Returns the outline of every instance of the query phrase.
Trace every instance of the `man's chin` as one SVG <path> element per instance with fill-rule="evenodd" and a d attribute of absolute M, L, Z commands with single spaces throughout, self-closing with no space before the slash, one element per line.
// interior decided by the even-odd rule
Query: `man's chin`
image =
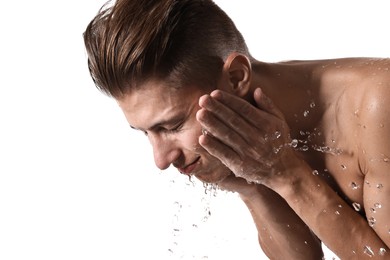
<path fill-rule="evenodd" d="M 199 180 L 204 183 L 217 184 L 225 180 L 231 173 L 232 172 L 226 172 L 222 173 L 214 174 L 216 173 L 210 173 L 194 174 L 195 177 Z"/>

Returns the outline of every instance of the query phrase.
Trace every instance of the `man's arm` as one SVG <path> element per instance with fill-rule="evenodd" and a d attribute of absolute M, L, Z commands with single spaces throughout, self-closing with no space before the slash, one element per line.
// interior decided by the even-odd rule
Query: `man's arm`
<path fill-rule="evenodd" d="M 297 259 L 301 260 L 308 259 L 322 259 L 323 253 L 320 240 L 313 234 L 307 226 L 295 213 L 289 206 L 283 198 L 273 191 L 263 185 L 255 184 L 248 184 L 246 180 L 232 176 L 230 176 L 219 184 L 220 188 L 238 193 L 248 208 L 252 216 L 258 232 L 259 243 L 265 254 L 271 259 Z"/>
<path fill-rule="evenodd" d="M 364 218 L 357 213 L 348 205 L 322 180 L 312 174 L 312 170 L 306 162 L 300 159 L 294 150 L 288 146 L 289 129 L 280 112 L 274 107 L 269 99 L 257 92 L 257 103 L 260 104 L 262 110 L 257 110 L 247 103 L 236 99 L 236 97 L 220 92 L 214 92 L 206 103 L 204 99 L 200 101 L 202 108 L 220 118 L 221 122 L 206 122 L 199 118 L 198 119 L 202 125 L 211 135 L 201 136 L 199 142 L 208 152 L 218 158 L 232 170 L 236 176 L 242 177 L 248 181 L 263 184 L 279 194 L 295 212 L 326 245 L 342 259 L 356 258 L 355 259 L 378 257 L 390 257 L 388 241 L 379 236 Z M 388 232 L 388 224 L 383 224 L 385 231 L 381 232 Z M 382 206 L 389 207 L 389 203 Z M 235 115 L 237 112 L 240 116 Z"/>

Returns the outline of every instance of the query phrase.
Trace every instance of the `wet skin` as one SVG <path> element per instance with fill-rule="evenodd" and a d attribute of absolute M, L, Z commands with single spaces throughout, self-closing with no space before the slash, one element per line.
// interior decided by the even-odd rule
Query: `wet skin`
<path fill-rule="evenodd" d="M 171 164 L 184 174 L 193 175 L 202 181 L 210 183 L 218 183 L 232 172 L 222 164 L 220 160 L 212 156 L 199 145 L 198 139 L 202 132 L 201 125 L 197 121 L 195 115 L 200 108 L 198 104 L 199 97 L 207 92 L 194 87 L 175 89 L 165 86 L 158 82 L 149 82 L 146 88 L 138 91 L 119 100 L 118 103 L 124 113 L 127 120 L 132 128 L 142 131 L 146 134 L 153 148 L 154 159 L 157 167 L 162 170 L 168 168 Z M 189 92 L 193 94 L 188 95 Z"/>
<path fill-rule="evenodd" d="M 278 249 L 273 247 L 272 241 L 266 241 L 267 236 L 277 236 L 280 221 L 265 223 L 262 219 L 273 219 L 285 215 L 296 224 L 302 219 L 317 236 L 342 258 L 367 257 L 372 249 L 377 257 L 380 251 L 387 250 L 390 243 L 389 209 L 390 183 L 388 173 L 390 169 L 389 113 L 390 109 L 390 74 L 385 68 L 390 66 L 387 60 L 344 59 L 331 61 L 291 62 L 275 64 L 254 64 L 252 79 L 248 92 L 253 96 L 252 105 L 241 98 L 223 91 L 200 90 L 196 87 L 189 87 L 184 90 L 166 87 L 163 83 L 150 81 L 145 88 L 126 95 L 117 101 L 131 126 L 146 133 L 152 145 L 156 164 L 161 169 L 166 169 L 171 163 L 182 172 L 193 174 L 202 181 L 218 183 L 222 186 L 240 193 L 251 211 L 259 231 L 260 242 L 270 256 Z M 277 239 L 295 240 L 294 233 L 285 228 L 282 233 L 287 239 L 282 236 Z M 303 255 L 297 243 L 287 255 L 292 256 L 295 249 L 297 259 Z M 271 202 L 275 214 L 264 216 L 264 209 Z M 262 228 L 268 223 L 269 232 L 266 236 L 261 236 Z M 315 240 L 310 240 L 306 231 L 303 241 L 310 241 L 314 248 Z M 260 75 L 260 71 L 267 71 L 268 75 Z M 208 130 L 206 135 L 202 133 L 202 128 Z M 298 146 L 292 145 L 294 140 L 298 142 Z M 353 206 L 359 205 L 358 213 Z M 256 90 L 259 85 L 264 91 Z"/>

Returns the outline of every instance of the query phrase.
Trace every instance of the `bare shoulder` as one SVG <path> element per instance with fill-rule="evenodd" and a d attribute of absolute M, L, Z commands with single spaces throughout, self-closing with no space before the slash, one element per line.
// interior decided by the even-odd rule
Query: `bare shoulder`
<path fill-rule="evenodd" d="M 320 80 L 324 89 L 323 92 L 331 100 L 337 98 L 342 97 L 342 103 L 344 107 L 343 111 L 350 113 L 355 112 L 372 118 L 373 106 L 381 104 L 378 108 L 385 109 L 389 106 L 390 90 L 390 59 L 364 58 L 346 58 L 342 59 L 327 60 L 320 62 L 321 66 L 317 66 L 315 72 Z"/>
<path fill-rule="evenodd" d="M 350 110 L 356 119 L 356 123 L 355 127 L 359 127 L 359 144 L 361 148 L 366 156 L 365 161 L 372 161 L 370 156 L 383 156 L 386 152 L 381 149 L 386 149 L 390 158 L 390 119 L 389 115 L 390 111 L 390 59 L 360 59 L 356 68 L 350 67 L 354 75 L 351 80 L 352 84 L 346 84 L 345 97 L 346 101 L 353 109 Z M 389 147 L 384 146 L 385 142 L 389 144 Z"/>

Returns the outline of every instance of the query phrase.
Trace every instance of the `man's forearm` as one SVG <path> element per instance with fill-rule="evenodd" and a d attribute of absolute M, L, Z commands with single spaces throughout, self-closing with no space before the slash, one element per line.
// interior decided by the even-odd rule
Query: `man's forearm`
<path fill-rule="evenodd" d="M 286 180 L 287 185 L 276 187 L 274 188 L 286 201 L 295 212 L 326 245 L 342 259 L 359 259 L 376 255 L 383 249 L 388 250 L 387 246 L 382 241 L 368 224 L 367 221 L 356 212 L 323 181 L 319 178 L 311 174 L 311 170 L 308 165 L 303 164 L 300 168 L 292 169 L 293 173 L 288 174 L 288 176 L 293 176 L 294 179 Z"/>
<path fill-rule="evenodd" d="M 262 185 L 256 185 L 257 191 L 249 195 L 239 194 L 247 206 L 251 213 L 257 228 L 259 236 L 259 242 L 263 250 L 270 259 L 321 259 L 323 255 L 321 243 L 305 224 L 295 213 L 286 202 L 286 201 L 273 191 Z"/>

